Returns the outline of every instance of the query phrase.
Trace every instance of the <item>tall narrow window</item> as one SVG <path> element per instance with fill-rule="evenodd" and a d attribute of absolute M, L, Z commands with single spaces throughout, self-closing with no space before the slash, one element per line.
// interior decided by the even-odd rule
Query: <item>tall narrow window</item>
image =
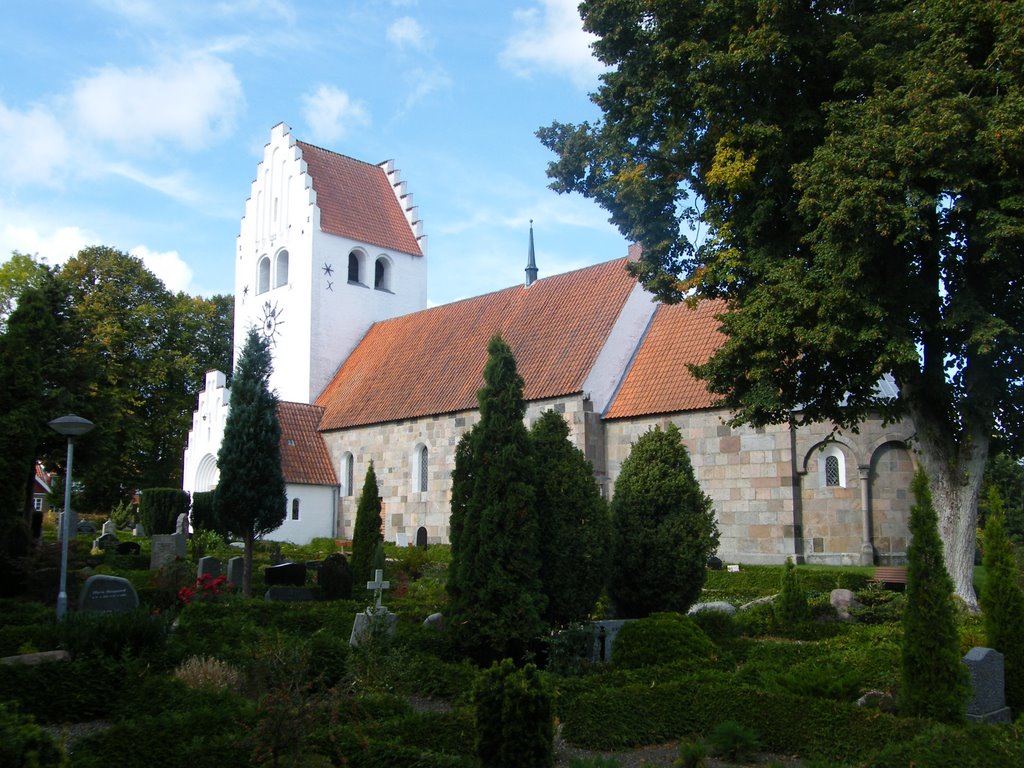
<path fill-rule="evenodd" d="M 288 283 L 289 259 L 289 255 L 287 250 L 283 250 L 277 255 L 276 262 L 274 284 L 274 288 L 283 286 Z"/>
<path fill-rule="evenodd" d="M 426 446 L 422 446 L 419 450 L 419 485 L 418 490 L 425 493 L 428 489 L 428 450 Z"/>
<path fill-rule="evenodd" d="M 270 276 L 271 266 L 269 257 L 263 255 L 258 264 L 257 288 L 256 293 L 260 294 L 270 290 Z"/>
<path fill-rule="evenodd" d="M 292 501 L 291 520 L 299 520 L 300 501 L 298 498 L 294 498 Z"/>
<path fill-rule="evenodd" d="M 840 486 L 840 463 L 838 457 L 834 455 L 825 456 L 825 482 L 826 486 L 836 487 Z"/>
<path fill-rule="evenodd" d="M 360 283 L 360 262 L 358 254 L 354 251 L 349 253 L 348 262 L 348 282 L 353 283 Z"/>
<path fill-rule="evenodd" d="M 390 275 L 389 262 L 383 257 L 379 257 L 375 263 L 374 288 L 380 290 L 390 290 Z"/>
<path fill-rule="evenodd" d="M 343 496 L 350 497 L 353 495 L 354 466 L 353 454 L 346 453 L 343 459 L 343 475 L 344 481 Z"/>

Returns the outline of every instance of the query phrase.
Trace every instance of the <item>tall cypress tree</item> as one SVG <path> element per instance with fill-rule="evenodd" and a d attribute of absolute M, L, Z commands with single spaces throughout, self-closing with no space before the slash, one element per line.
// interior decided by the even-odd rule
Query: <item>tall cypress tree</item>
<path fill-rule="evenodd" d="M 449 610 L 454 637 L 466 652 L 483 661 L 522 656 L 529 643 L 541 635 L 545 600 L 542 591 L 537 543 L 538 525 L 532 483 L 528 433 L 523 423 L 525 408 L 522 379 L 518 374 L 512 351 L 498 334 L 491 339 L 483 375 L 485 386 L 478 393 L 480 420 L 459 444 L 453 476 L 452 543 L 452 570 L 449 588 Z"/>
<path fill-rule="evenodd" d="M 902 673 L 901 707 L 905 714 L 952 722 L 963 719 L 966 705 L 967 671 L 961 661 L 953 600 L 954 586 L 943 561 L 943 546 L 939 537 L 937 516 L 933 506 L 927 477 L 923 470 L 919 470 L 911 484 L 916 503 L 911 507 L 910 524 L 911 541 L 908 547 L 907 602 L 903 615 Z"/>
<path fill-rule="evenodd" d="M 569 428 L 564 417 L 553 411 L 545 411 L 530 430 L 530 441 L 535 469 L 534 482 L 539 530 L 538 543 L 543 590 L 548 602 L 543 618 L 550 624 L 556 626 L 587 619 L 605 585 L 610 544 L 611 524 L 607 505 L 594 478 L 593 467 L 582 452 L 569 441 Z"/>
<path fill-rule="evenodd" d="M 699 487 L 678 428 L 671 423 L 665 431 L 657 427 L 641 436 L 622 465 L 611 506 L 613 525 L 613 558 L 609 592 L 620 618 L 642 618 L 655 611 L 685 611 L 698 599 L 704 581 L 707 558 L 716 551 L 719 536 L 711 500 Z"/>
<path fill-rule="evenodd" d="M 986 574 L 985 585 L 979 597 L 984 616 L 987 641 L 990 646 L 1004 655 L 1005 685 L 1006 702 L 1016 717 L 1024 710 L 1024 594 L 1018 584 L 1012 546 L 1005 530 L 1003 502 L 995 488 L 990 486 L 988 497 L 988 514 L 984 532 L 984 563 Z"/>
<path fill-rule="evenodd" d="M 381 515 L 382 507 L 374 466 L 372 460 L 369 465 L 358 502 L 352 542 L 352 580 L 356 590 L 362 590 L 373 575 L 375 553 L 378 545 L 383 540 Z"/>
<path fill-rule="evenodd" d="M 220 475 L 215 502 L 218 517 L 232 535 L 239 536 L 244 541 L 243 594 L 251 596 L 253 544 L 256 538 L 277 529 L 285 519 L 287 499 L 285 481 L 281 469 L 280 446 L 281 431 L 277 415 L 277 396 L 268 389 L 268 380 L 273 368 L 268 342 L 255 328 L 250 328 L 237 364 L 230 392 L 230 406 L 218 460 Z"/>

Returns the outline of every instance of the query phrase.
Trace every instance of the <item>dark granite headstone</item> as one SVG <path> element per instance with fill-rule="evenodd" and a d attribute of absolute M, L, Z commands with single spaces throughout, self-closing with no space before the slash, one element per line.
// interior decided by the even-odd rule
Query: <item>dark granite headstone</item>
<path fill-rule="evenodd" d="M 197 566 L 197 581 L 202 579 L 205 576 L 215 578 L 220 576 L 221 563 L 218 558 L 211 556 L 205 556 L 199 559 Z"/>
<path fill-rule="evenodd" d="M 323 561 L 319 560 L 314 561 L 306 561 L 305 564 L 307 571 L 319 571 L 323 565 Z"/>
<path fill-rule="evenodd" d="M 991 648 L 974 647 L 962 658 L 970 673 L 972 696 L 967 708 L 967 719 L 973 722 L 988 723 L 1011 723 L 1010 711 L 1005 701 L 1004 655 Z"/>
<path fill-rule="evenodd" d="M 303 587 L 285 586 L 274 586 L 267 590 L 264 597 L 266 602 L 272 602 L 276 601 L 287 602 L 303 602 L 312 601 L 316 599 L 312 590 Z"/>
<path fill-rule="evenodd" d="M 287 562 L 279 565 L 269 566 L 264 569 L 265 582 L 268 587 L 279 586 L 288 586 L 303 587 L 306 582 L 306 567 L 304 563 L 297 563 Z"/>
<path fill-rule="evenodd" d="M 115 552 L 120 555 L 137 555 L 141 553 L 141 547 L 140 543 L 129 541 L 118 543 Z"/>
<path fill-rule="evenodd" d="M 244 561 L 243 557 L 236 556 L 228 559 L 226 569 L 227 580 L 234 589 L 241 589 L 243 578 Z"/>
<path fill-rule="evenodd" d="M 96 526 L 90 521 L 86 520 L 78 521 L 77 532 L 81 534 L 92 534 L 96 532 Z"/>
<path fill-rule="evenodd" d="M 723 561 L 716 556 L 712 556 L 708 558 L 707 565 L 707 569 L 718 571 L 722 569 L 723 565 Z"/>
<path fill-rule="evenodd" d="M 416 546 L 422 549 L 426 549 L 428 544 L 428 537 L 426 528 L 422 526 L 418 528 L 416 535 Z"/>
<path fill-rule="evenodd" d="M 105 533 L 94 540 L 93 545 L 94 547 L 102 550 L 113 549 L 120 543 L 116 535 Z"/>
<path fill-rule="evenodd" d="M 98 574 L 89 577 L 84 584 L 80 593 L 79 604 L 79 611 L 121 612 L 133 610 L 139 606 L 139 600 L 133 585 L 127 579 L 108 575 Z"/>

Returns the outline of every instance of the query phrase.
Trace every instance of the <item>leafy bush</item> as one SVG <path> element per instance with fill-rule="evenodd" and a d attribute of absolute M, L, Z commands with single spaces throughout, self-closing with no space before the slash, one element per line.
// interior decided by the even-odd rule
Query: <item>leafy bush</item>
<path fill-rule="evenodd" d="M 754 756 L 760 745 L 759 738 L 755 730 L 734 720 L 725 720 L 714 726 L 708 734 L 706 739 L 712 753 L 717 756 L 724 757 L 733 762 L 745 762 Z"/>
<path fill-rule="evenodd" d="M 211 491 L 195 492 L 192 496 L 192 501 L 190 518 L 194 531 L 206 531 L 215 532 L 226 538 L 226 529 L 220 522 L 216 515 L 216 490 Z"/>
<path fill-rule="evenodd" d="M 6 599 L 0 599 L 0 657 L 25 653 L 53 650 L 57 648 L 59 640 L 58 627 L 53 609 L 38 603 L 27 603 Z"/>
<path fill-rule="evenodd" d="M 774 602 L 773 606 L 776 622 L 781 625 L 794 625 L 806 621 L 810 618 L 810 611 L 805 593 L 801 585 L 791 558 L 787 558 L 781 581 L 780 591 Z"/>
<path fill-rule="evenodd" d="M 170 534 L 175 532 L 178 516 L 183 513 L 188 515 L 190 503 L 190 497 L 188 492 L 175 488 L 151 488 L 143 490 L 140 494 L 139 516 L 147 535 Z"/>
<path fill-rule="evenodd" d="M 522 669 L 516 669 L 511 659 L 505 659 L 500 663 L 496 663 L 481 675 L 474 692 L 474 702 L 476 709 L 477 754 L 482 764 L 490 768 L 520 768 L 527 766 L 538 768 L 551 768 L 554 764 L 553 739 L 554 735 L 550 693 L 535 666 L 529 663 Z"/>
<path fill-rule="evenodd" d="M 676 613 L 658 613 L 645 618 L 625 623 L 616 636 L 612 651 L 612 661 L 618 667 L 628 669 L 668 663 L 679 659 L 695 657 L 705 659 L 710 658 L 715 652 L 715 646 L 691 618 Z"/>
<path fill-rule="evenodd" d="M 351 569 L 346 558 L 341 553 L 333 553 L 325 558 L 317 575 L 317 581 L 326 600 L 351 599 L 353 588 L 353 577 Z"/>
<path fill-rule="evenodd" d="M 674 765 L 680 768 L 705 768 L 707 761 L 707 755 L 708 751 L 704 742 L 697 740 L 693 741 L 684 739 L 680 742 L 679 749 L 679 756 Z"/>
<path fill-rule="evenodd" d="M 733 616 L 723 611 L 705 610 L 690 615 L 691 620 L 716 644 L 726 642 L 736 637 L 739 631 Z"/>
<path fill-rule="evenodd" d="M 110 512 L 110 518 L 114 523 L 117 528 L 121 530 L 133 528 L 138 521 L 138 516 L 136 508 L 132 500 L 123 500 L 113 507 Z"/>
<path fill-rule="evenodd" d="M 164 653 L 170 630 L 171 617 L 167 615 L 154 615 L 143 607 L 131 611 L 121 612 L 70 612 L 60 626 L 61 644 L 74 658 L 102 656 L 118 659 L 128 656 L 158 658 Z"/>
<path fill-rule="evenodd" d="M 0 764 L 6 768 L 59 768 L 64 765 L 62 752 L 48 733 L 34 723 L 32 718 L 20 714 L 16 706 L 0 702 Z"/>
<path fill-rule="evenodd" d="M 926 766 L 930 768 L 989 768 L 1024 764 L 1024 739 L 1010 727 L 969 727 L 967 732 L 962 728 L 940 725 L 933 725 L 916 734 L 905 742 L 892 743 L 883 747 L 865 764 L 865 768 L 889 768 L 893 766 Z"/>
<path fill-rule="evenodd" d="M 0 665 L 0 689 L 4 695 L 19 702 L 23 712 L 45 723 L 79 722 L 108 717 L 112 703 L 121 700 L 143 675 L 151 672 L 143 662 L 123 661 L 100 655 L 68 662 L 33 665 Z"/>

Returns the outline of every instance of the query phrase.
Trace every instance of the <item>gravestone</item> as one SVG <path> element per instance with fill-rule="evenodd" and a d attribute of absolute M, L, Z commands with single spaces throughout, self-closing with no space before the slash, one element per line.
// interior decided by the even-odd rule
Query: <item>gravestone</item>
<path fill-rule="evenodd" d="M 79 600 L 79 610 L 97 612 L 121 612 L 133 610 L 138 607 L 139 602 L 137 594 L 131 583 L 127 579 L 108 575 L 98 574 L 89 577 L 81 589 Z"/>
<path fill-rule="evenodd" d="M 120 543 L 118 537 L 114 534 L 104 533 L 93 541 L 93 547 L 98 549 L 105 550 L 115 548 Z"/>
<path fill-rule="evenodd" d="M 707 569 L 718 571 L 722 570 L 723 565 L 723 561 L 715 555 L 708 558 L 707 565 Z"/>
<path fill-rule="evenodd" d="M 436 612 L 429 615 L 423 622 L 423 626 L 439 632 L 444 632 L 444 619 L 443 614 L 439 612 Z"/>
<path fill-rule="evenodd" d="M 152 536 L 151 541 L 151 551 L 150 570 L 157 570 L 175 562 L 176 559 L 186 559 L 186 538 L 179 534 L 161 534 Z"/>
<path fill-rule="evenodd" d="M 244 561 L 243 557 L 236 556 L 231 558 L 227 562 L 227 566 L 226 571 L 227 579 L 233 589 L 240 589 L 242 584 L 243 578 Z"/>
<path fill-rule="evenodd" d="M 416 546 L 422 549 L 427 549 L 428 541 L 427 529 L 422 526 L 418 528 L 416 535 Z"/>
<path fill-rule="evenodd" d="M 197 566 L 197 582 L 205 577 L 216 578 L 220 576 L 220 570 L 221 564 L 218 558 L 211 556 L 205 556 L 199 559 Z"/>
<path fill-rule="evenodd" d="M 970 673 L 972 695 L 967 708 L 967 719 L 973 722 L 984 723 L 1011 723 L 1010 711 L 1005 702 L 1004 656 L 992 648 L 974 647 L 962 658 Z"/>
<path fill-rule="evenodd" d="M 77 522 L 77 533 L 84 534 L 91 534 L 96 533 L 96 526 L 91 521 L 85 520 Z"/>
<path fill-rule="evenodd" d="M 381 604 L 382 591 L 390 588 L 390 582 L 383 580 L 383 569 L 376 569 L 374 580 L 367 582 L 367 589 L 374 589 L 375 605 L 356 615 L 350 636 L 350 645 L 357 647 L 366 641 L 371 632 L 379 631 L 388 636 L 394 635 L 397 617 Z"/>
<path fill-rule="evenodd" d="M 266 602 L 303 602 L 312 601 L 316 599 L 312 590 L 304 587 L 286 586 L 275 586 L 268 589 L 263 597 Z"/>
<path fill-rule="evenodd" d="M 176 522 L 176 534 L 182 535 L 187 537 L 189 531 L 188 518 L 187 513 L 182 513 L 178 515 Z"/>
<path fill-rule="evenodd" d="M 604 620 L 591 622 L 595 635 L 595 640 L 592 649 L 591 661 L 598 662 L 611 662 L 614 640 L 621 628 L 628 620 L 618 620 Z"/>
<path fill-rule="evenodd" d="M 704 612 L 717 612 L 732 616 L 737 612 L 736 607 L 729 603 L 724 601 L 713 601 L 709 602 L 697 603 L 688 608 L 687 615 L 692 616 Z"/>
<path fill-rule="evenodd" d="M 116 536 L 116 526 L 112 519 L 107 519 L 102 525 L 101 531 L 104 535 L 108 534 Z"/>
<path fill-rule="evenodd" d="M 138 555 L 141 551 L 141 545 L 136 542 L 126 541 L 118 544 L 115 551 L 120 555 Z"/>
<path fill-rule="evenodd" d="M 285 562 L 279 565 L 264 567 L 265 582 L 268 587 L 279 586 L 288 586 L 303 587 L 306 582 L 306 566 L 302 563 Z"/>
<path fill-rule="evenodd" d="M 144 527 L 140 521 L 134 526 L 133 533 L 134 536 L 139 537 L 145 536 L 145 531 Z"/>
<path fill-rule="evenodd" d="M 409 546 L 408 537 L 406 533 L 402 532 L 400 533 L 396 533 L 396 543 L 395 541 L 397 547 L 404 548 Z"/>

